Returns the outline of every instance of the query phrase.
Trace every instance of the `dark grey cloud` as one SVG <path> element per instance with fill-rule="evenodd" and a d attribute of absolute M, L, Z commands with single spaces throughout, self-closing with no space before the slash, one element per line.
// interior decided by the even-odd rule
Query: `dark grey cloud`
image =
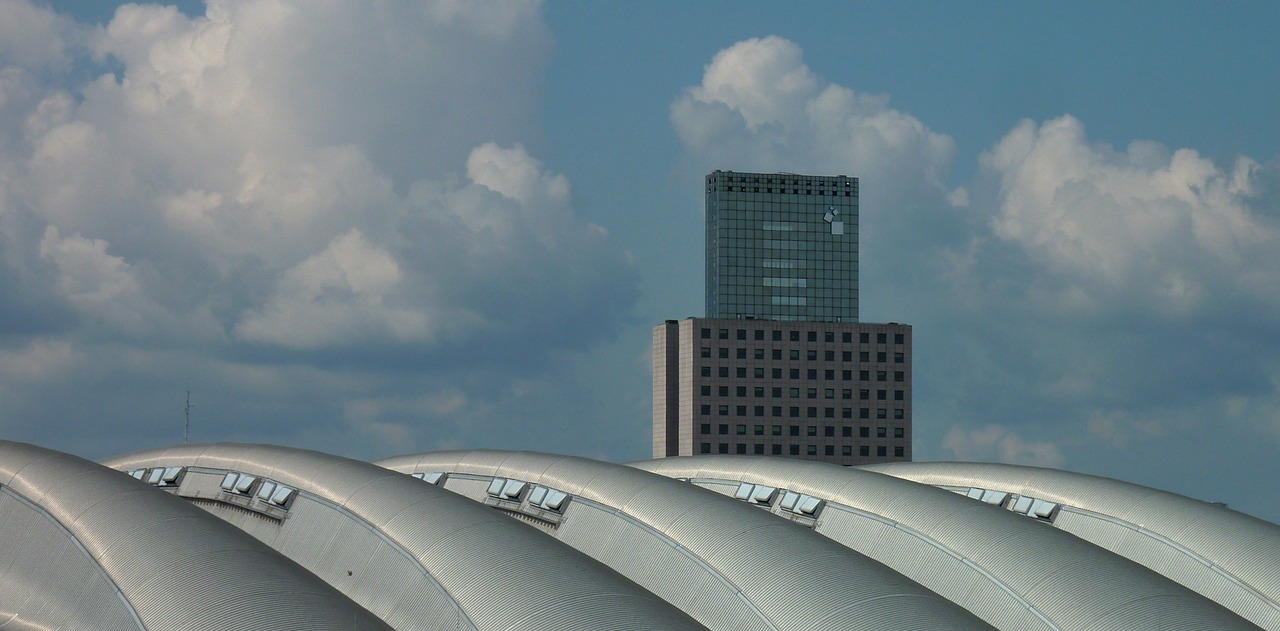
<path fill-rule="evenodd" d="M 0 314 L 0 395 L 6 403 L 0 434 L 90 456 L 178 440 L 181 402 L 187 388 L 196 392 L 196 439 L 277 441 L 370 456 L 522 432 L 522 397 L 538 391 L 545 402 L 564 395 L 553 383 L 567 356 L 614 338 L 637 298 L 638 273 L 602 228 L 577 217 L 569 179 L 548 169 L 521 143 L 537 136 L 541 81 L 553 45 L 536 2 L 497 6 L 448 2 L 212 2 L 199 17 L 151 4 L 121 6 L 109 23 L 91 28 L 26 0 L 0 2 L 0 24 L 22 37 L 0 37 Z"/>

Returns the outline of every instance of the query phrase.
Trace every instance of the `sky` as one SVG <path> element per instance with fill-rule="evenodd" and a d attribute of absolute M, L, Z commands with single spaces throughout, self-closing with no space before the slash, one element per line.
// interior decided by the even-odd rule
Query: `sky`
<path fill-rule="evenodd" d="M 623 462 L 650 457 L 650 328 L 664 320 L 702 315 L 702 176 L 715 169 L 859 176 L 862 319 L 913 325 L 914 452 L 917 460 L 980 460 L 1056 467 L 1156 486 L 1280 522 L 1276 458 L 1280 443 L 1280 136 L 1273 112 L 1280 101 L 1280 4 L 1131 3 L 587 2 L 188 0 L 178 4 L 0 0 L 0 436 L 94 458 L 182 442 L 186 392 L 191 391 L 190 440 L 276 443 L 363 458 L 451 448 L 534 449 Z"/>

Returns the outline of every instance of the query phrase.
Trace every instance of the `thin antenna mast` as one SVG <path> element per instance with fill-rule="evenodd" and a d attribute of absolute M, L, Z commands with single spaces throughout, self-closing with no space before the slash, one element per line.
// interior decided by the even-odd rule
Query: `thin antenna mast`
<path fill-rule="evenodd" d="M 188 444 L 189 440 L 190 412 L 191 407 L 190 398 L 190 390 L 187 390 L 186 404 L 184 410 L 184 444 Z"/>

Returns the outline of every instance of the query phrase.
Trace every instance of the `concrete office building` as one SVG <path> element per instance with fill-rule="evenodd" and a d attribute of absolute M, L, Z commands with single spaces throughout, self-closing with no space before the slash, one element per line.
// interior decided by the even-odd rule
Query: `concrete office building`
<path fill-rule="evenodd" d="M 859 187 L 857 177 L 716 171 L 706 176 L 706 318 L 667 321 L 653 330 L 653 457 L 705 454 L 781 455 L 851 465 L 911 459 L 911 329 L 909 325 L 859 323 L 858 268 Z"/>

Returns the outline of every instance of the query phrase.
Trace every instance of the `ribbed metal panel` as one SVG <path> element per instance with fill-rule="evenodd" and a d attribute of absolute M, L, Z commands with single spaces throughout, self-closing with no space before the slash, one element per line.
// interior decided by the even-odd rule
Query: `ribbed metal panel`
<path fill-rule="evenodd" d="M 120 615 L 127 601 L 146 629 L 242 629 L 249 626 L 277 629 L 388 629 L 386 625 L 291 561 L 182 500 L 126 476 L 75 457 L 27 445 L 0 441 L 0 484 L 39 510 L 48 521 L 41 527 L 14 532 L 11 513 L 3 515 L 8 539 L 1 547 L 39 555 L 4 557 L 3 573 L 13 572 L 30 595 L 23 601 L 38 604 L 38 614 L 51 619 L 24 618 L 23 623 L 40 628 L 138 628 Z M 101 585 L 85 573 L 86 564 L 121 595 L 103 593 Z"/>
<path fill-rule="evenodd" d="M 584 459 L 528 453 L 468 452 L 405 456 L 378 462 L 382 465 L 405 473 L 435 471 L 509 478 L 559 489 L 575 495 L 569 511 L 554 532 L 556 537 L 604 561 L 633 580 L 646 586 L 711 628 L 740 628 L 751 619 L 741 613 L 744 608 L 757 609 L 772 626 L 781 629 L 852 628 L 875 629 L 990 628 L 977 618 L 882 565 L 812 532 L 716 493 L 626 467 Z M 909 619 L 915 627 L 901 626 Z"/>
<path fill-rule="evenodd" d="M 512 519 L 425 482 L 369 464 L 310 451 L 267 446 L 222 444 L 173 448 L 115 458 L 106 463 L 122 471 L 149 466 L 183 466 L 251 474 L 299 489 L 285 519 L 246 521 L 243 508 L 212 508 L 258 528 L 270 527 L 279 549 L 398 629 L 457 628 L 500 629 L 541 629 L 547 612 L 557 610 L 575 620 L 592 620 L 585 628 L 637 629 L 656 628 L 686 629 L 701 628 L 691 618 L 596 561 Z"/>
<path fill-rule="evenodd" d="M 816 531 L 880 561 L 1003 629 L 1057 628 L 1062 629 L 1250 629 L 1255 627 L 1217 604 L 1137 564 L 1032 519 L 945 490 L 859 470 L 797 460 L 702 456 L 641 462 L 632 466 L 704 484 L 729 482 L 763 484 L 821 498 L 829 502 L 814 526 Z M 1196 609 L 1197 615 L 1189 617 L 1182 611 L 1162 611 L 1145 604 L 1172 596 L 1182 599 L 1182 609 Z M 1137 622 L 1120 623 L 1114 612 L 1130 608 L 1145 611 Z M 1212 620 L 1210 627 L 1194 626 Z"/>
<path fill-rule="evenodd" d="M 1074 508 L 1077 514 L 1062 510 L 1053 525 L 1147 566 L 1174 581 L 1220 603 L 1263 628 L 1280 631 L 1280 526 L 1219 506 L 1154 489 L 1100 477 L 1025 466 L 976 463 L 894 463 L 861 468 L 931 485 L 950 485 L 996 489 L 1036 497 Z M 1173 562 L 1175 556 L 1185 556 L 1189 562 Z"/>

